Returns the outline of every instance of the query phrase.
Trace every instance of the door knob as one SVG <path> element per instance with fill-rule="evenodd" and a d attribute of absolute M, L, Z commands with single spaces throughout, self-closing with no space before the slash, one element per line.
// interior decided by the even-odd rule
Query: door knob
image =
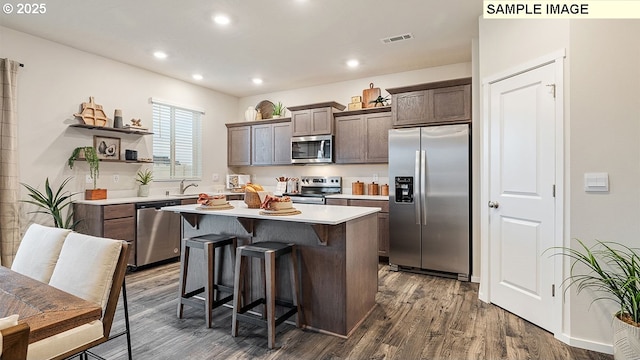
<path fill-rule="evenodd" d="M 496 208 L 496 210 L 499 206 L 499 203 L 498 202 L 490 201 L 488 203 L 489 208 Z"/>

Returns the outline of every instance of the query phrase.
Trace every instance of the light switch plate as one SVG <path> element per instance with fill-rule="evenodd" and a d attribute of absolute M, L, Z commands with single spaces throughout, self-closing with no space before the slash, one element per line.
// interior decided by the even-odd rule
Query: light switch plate
<path fill-rule="evenodd" d="M 93 181 L 90 175 L 88 173 L 85 178 L 85 182 L 88 184 L 91 184 Z"/>
<path fill-rule="evenodd" d="M 608 173 L 584 173 L 584 186 L 585 192 L 609 192 L 609 182 Z"/>

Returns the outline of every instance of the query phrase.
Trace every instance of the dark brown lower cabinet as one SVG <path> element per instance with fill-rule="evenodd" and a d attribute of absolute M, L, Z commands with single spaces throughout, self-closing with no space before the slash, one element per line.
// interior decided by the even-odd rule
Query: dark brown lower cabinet
<path fill-rule="evenodd" d="M 378 207 L 382 209 L 378 214 L 378 252 L 379 256 L 388 258 L 389 254 L 389 209 L 388 200 L 370 200 L 348 199 L 335 199 L 327 198 L 327 205 L 357 206 L 366 207 Z"/>
<path fill-rule="evenodd" d="M 129 264 L 135 264 L 136 242 L 135 204 L 131 203 L 108 205 L 95 205 L 74 203 L 74 220 L 81 220 L 76 229 L 80 233 L 89 235 L 127 241 L 130 249 Z"/>

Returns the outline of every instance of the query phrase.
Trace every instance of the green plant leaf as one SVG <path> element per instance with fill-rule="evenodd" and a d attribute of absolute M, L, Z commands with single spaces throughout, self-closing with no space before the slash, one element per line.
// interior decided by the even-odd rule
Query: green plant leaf
<path fill-rule="evenodd" d="M 562 283 L 565 293 L 571 287 L 576 287 L 578 294 L 588 289 L 598 293 L 591 303 L 602 300 L 610 300 L 616 302 L 620 309 L 619 313 L 628 313 L 634 322 L 640 323 L 640 258 L 638 250 L 619 243 L 597 241 L 591 248 L 577 238 L 579 245 L 578 249 L 562 247 L 550 248 L 561 251 L 553 254 L 564 256 L 570 259 L 571 263 L 569 270 L 570 274 Z"/>
<path fill-rule="evenodd" d="M 32 200 L 20 200 L 23 202 L 34 205 L 39 209 L 27 213 L 46 214 L 51 216 L 56 227 L 74 229 L 77 224 L 73 222 L 73 211 L 71 206 L 72 202 L 71 198 L 78 193 L 67 193 L 64 189 L 71 178 L 66 178 L 55 191 L 51 188 L 48 177 L 45 181 L 45 191 L 44 193 L 33 187 L 25 183 L 20 183 L 29 191 L 28 195 Z M 68 208 L 66 218 L 62 215 L 64 208 Z"/>

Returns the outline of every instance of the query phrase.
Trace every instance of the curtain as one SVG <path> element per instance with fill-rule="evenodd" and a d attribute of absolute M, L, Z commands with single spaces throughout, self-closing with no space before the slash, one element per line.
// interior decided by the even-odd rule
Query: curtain
<path fill-rule="evenodd" d="M 10 267 L 20 242 L 20 232 L 18 199 L 19 195 L 18 159 L 17 91 L 17 74 L 20 63 L 6 59 L 0 59 L 0 179 L 0 265 Z"/>

